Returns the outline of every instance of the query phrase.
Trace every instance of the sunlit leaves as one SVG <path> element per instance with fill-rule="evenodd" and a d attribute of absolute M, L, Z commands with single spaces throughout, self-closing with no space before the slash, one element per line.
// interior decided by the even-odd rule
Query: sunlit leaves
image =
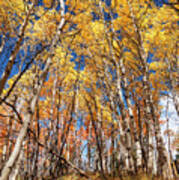
<path fill-rule="evenodd" d="M 22 24 L 22 19 L 25 17 L 26 7 L 23 1 L 24 0 L 1 0 L 0 3 L 0 24 L 2 25 L 0 29 L 0 32 L 7 33 L 7 32 L 11 33 L 8 35 L 13 36 L 14 36 L 17 34 L 13 31 L 15 31 L 17 25 L 18 26 L 21 22 Z"/>
<path fill-rule="evenodd" d="M 151 63 L 150 64 L 150 68 L 149 66 L 150 69 L 155 71 L 158 70 L 162 70 L 163 68 L 163 70 L 167 67 L 166 63 L 162 62 L 153 62 Z"/>
<path fill-rule="evenodd" d="M 36 15 L 40 18 L 36 21 L 35 20 L 35 24 L 33 24 L 28 28 L 32 28 L 33 36 L 38 39 L 43 40 L 47 39 L 50 40 L 51 38 L 55 33 L 57 25 L 57 21 L 58 23 L 60 20 L 60 14 L 54 10 L 50 10 L 46 12 L 45 11 L 43 7 L 39 7 L 38 14 Z"/>
<path fill-rule="evenodd" d="M 50 8 L 52 4 L 53 1 L 51 0 L 43 0 L 43 2 L 46 8 Z"/>

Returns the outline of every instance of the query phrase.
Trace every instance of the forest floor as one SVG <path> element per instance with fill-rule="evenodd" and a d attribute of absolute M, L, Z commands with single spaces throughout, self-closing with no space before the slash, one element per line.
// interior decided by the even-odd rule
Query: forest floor
<path fill-rule="evenodd" d="M 54 178 L 50 177 L 43 178 L 43 180 L 179 180 L 179 173 L 178 176 L 176 178 L 170 179 L 166 178 L 154 177 L 144 174 L 136 175 L 136 176 L 114 177 L 105 175 L 106 177 L 105 179 L 101 177 L 102 176 L 98 173 L 94 174 L 95 173 L 89 173 L 85 174 L 90 178 L 87 178 L 83 176 L 83 177 L 78 174 L 74 173 L 66 175 L 65 175 L 58 178 Z M 15 180 L 24 180 L 24 178 L 21 178 L 20 176 Z M 35 179 L 38 180 L 42 180 L 41 178 L 39 179 Z M 27 179 L 29 178 L 25 178 L 25 180 Z"/>
<path fill-rule="evenodd" d="M 116 177 L 106 177 L 106 180 L 163 180 L 162 178 L 156 177 L 149 177 L 145 175 L 140 175 L 138 176 L 127 176 L 122 178 Z M 63 176 L 57 179 L 58 180 L 87 180 L 87 178 L 79 176 L 79 175 L 76 174 L 73 174 L 69 175 Z M 99 174 L 92 174 L 94 175 L 89 175 L 89 179 L 92 180 L 103 180 L 105 179 L 101 178 Z M 176 177 L 178 178 L 172 179 L 173 180 L 179 180 L 179 177 Z"/>

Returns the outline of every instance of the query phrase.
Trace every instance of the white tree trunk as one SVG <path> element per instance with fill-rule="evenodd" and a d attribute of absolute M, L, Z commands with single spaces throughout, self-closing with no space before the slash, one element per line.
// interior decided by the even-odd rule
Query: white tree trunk
<path fill-rule="evenodd" d="M 24 150 L 22 149 L 19 156 L 17 161 L 15 167 L 9 177 L 10 180 L 16 180 L 17 176 L 18 176 L 19 170 L 24 153 Z M 24 146 L 25 142 L 25 140 L 23 143 Z"/>

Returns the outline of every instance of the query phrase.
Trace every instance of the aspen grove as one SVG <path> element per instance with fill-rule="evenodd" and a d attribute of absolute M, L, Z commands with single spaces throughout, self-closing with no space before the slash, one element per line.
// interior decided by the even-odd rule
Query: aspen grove
<path fill-rule="evenodd" d="M 177 117 L 179 113 L 179 78 L 178 74 L 179 40 L 179 0 L 56 0 L 0 0 L 0 180 L 44 180 L 48 179 L 55 180 L 71 175 L 73 179 L 102 179 L 106 180 L 111 178 L 122 179 L 129 176 L 144 180 L 144 175 L 149 178 L 174 179 L 178 176 L 177 172 L 179 164 L 178 158 L 174 164 L 174 152 L 179 151 L 179 144 L 178 133 L 172 129 L 168 115 L 162 120 L 162 110 L 164 106 L 159 102 L 163 98 L 172 101 Z M 164 125 L 168 127 L 165 133 L 167 137 L 167 144 L 164 140 L 164 135 L 160 128 Z M 138 177 L 143 174 L 143 178 Z"/>

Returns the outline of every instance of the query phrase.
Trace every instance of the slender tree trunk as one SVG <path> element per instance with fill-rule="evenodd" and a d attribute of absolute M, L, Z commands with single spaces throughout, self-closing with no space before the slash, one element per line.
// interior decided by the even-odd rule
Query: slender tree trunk
<path fill-rule="evenodd" d="M 128 89 L 127 90 L 128 85 L 128 81 L 126 77 L 127 76 L 123 60 L 122 58 L 120 61 L 120 67 L 122 74 L 122 78 L 124 83 L 123 84 L 125 85 L 123 85 L 125 96 L 124 94 L 127 106 L 127 111 L 129 115 L 129 120 L 127 121 L 130 121 L 132 125 L 134 136 L 134 142 L 135 146 L 133 151 L 134 151 L 135 156 L 134 159 L 135 163 L 134 163 L 136 167 L 136 172 L 138 172 L 138 169 L 139 171 L 142 165 L 142 157 L 141 146 L 139 140 L 138 134 L 137 132 L 137 128 L 133 113 L 132 106 L 131 97 L 130 97 Z M 131 142 L 132 144 L 132 141 Z"/>
<path fill-rule="evenodd" d="M 92 127 L 91 120 L 88 127 L 88 142 L 87 147 L 88 145 L 87 149 L 88 147 L 88 170 L 92 169 L 91 168 L 91 135 Z"/>
<path fill-rule="evenodd" d="M 1 38 L 0 53 L 1 56 L 2 51 L 3 51 L 5 43 L 5 35 L 3 34 Z"/>
<path fill-rule="evenodd" d="M 116 162 L 115 156 L 115 152 L 114 147 L 115 149 L 114 144 L 115 146 L 114 132 L 114 125 L 112 125 L 112 127 L 111 132 L 112 130 L 111 135 L 111 141 L 112 155 L 111 154 L 112 158 L 111 161 L 112 159 L 111 163 L 112 173 L 113 177 L 115 177 L 115 171 L 116 173 L 115 164 L 115 160 Z"/>
<path fill-rule="evenodd" d="M 16 180 L 18 175 L 19 175 L 19 172 L 22 160 L 23 160 L 24 154 L 24 149 L 22 148 L 18 158 L 15 164 L 15 166 L 12 171 L 9 177 L 10 180 Z M 23 147 L 25 144 L 25 140 L 23 143 Z"/>
<path fill-rule="evenodd" d="M 35 155 L 34 160 L 32 166 L 32 171 L 31 178 L 34 179 L 36 177 L 38 177 L 38 167 L 39 151 L 39 146 L 37 142 L 35 142 L 35 153 L 34 157 Z M 40 126 L 39 121 L 40 117 L 39 110 L 39 104 L 37 101 L 36 112 L 36 118 L 34 118 L 35 122 L 35 125 L 33 126 L 36 126 L 36 135 L 37 139 L 39 139 L 40 133 Z"/>
<path fill-rule="evenodd" d="M 138 127 L 139 125 L 138 129 L 139 127 L 139 139 L 142 155 L 142 161 L 143 159 L 142 164 L 143 172 L 146 172 L 147 171 L 148 163 L 146 153 L 145 147 L 143 139 L 144 139 L 143 130 L 144 124 L 141 114 L 140 106 L 136 100 L 135 100 L 137 111 Z M 134 95 L 132 96 L 134 97 Z M 132 98 L 134 99 L 136 98 Z"/>
<path fill-rule="evenodd" d="M 102 153 L 100 141 L 97 127 L 93 114 L 91 107 L 87 99 L 85 99 L 86 103 L 90 113 L 92 125 L 94 129 L 95 134 L 96 142 L 98 153 L 98 157 L 95 162 L 96 163 L 96 167 L 98 167 L 98 159 L 99 157 L 100 169 L 101 167 L 100 171 L 101 169 L 101 174 L 104 179 L 106 179 L 104 172 L 103 166 L 103 162 Z M 95 109 L 97 112 L 97 107 L 95 104 Z M 95 99 L 94 100 L 95 102 Z"/>

